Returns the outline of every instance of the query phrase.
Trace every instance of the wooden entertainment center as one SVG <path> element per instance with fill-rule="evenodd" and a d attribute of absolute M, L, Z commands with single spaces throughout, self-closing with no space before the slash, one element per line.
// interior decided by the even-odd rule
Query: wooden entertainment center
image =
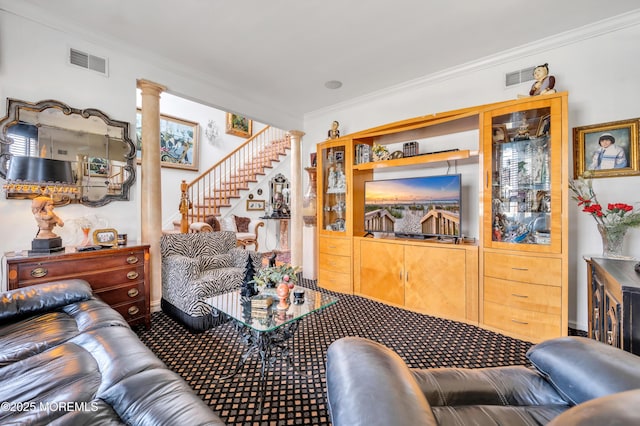
<path fill-rule="evenodd" d="M 430 315 L 466 322 L 531 342 L 567 335 L 568 329 L 568 159 L 567 92 L 477 106 L 403 120 L 319 143 L 317 147 L 319 286 L 330 290 L 358 295 Z M 365 212 L 365 182 L 387 178 L 389 173 L 400 173 L 404 176 L 424 176 L 451 173 L 452 168 L 462 168 L 463 206 L 457 220 L 466 235 L 444 240 L 401 238 L 389 234 L 372 238 L 366 233 Z M 371 161 L 373 145 L 387 148 L 392 158 Z M 384 212 L 389 220 L 402 223 L 402 212 Z M 417 155 L 403 156 L 417 145 L 421 151 Z"/>

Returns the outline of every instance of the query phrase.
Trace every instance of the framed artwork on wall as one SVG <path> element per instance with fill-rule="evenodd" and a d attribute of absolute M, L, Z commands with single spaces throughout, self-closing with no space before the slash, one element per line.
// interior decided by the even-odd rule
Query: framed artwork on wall
<path fill-rule="evenodd" d="M 252 136 L 252 120 L 242 116 L 236 114 L 230 113 L 226 113 L 226 133 L 237 136 L 242 137 L 248 138 Z"/>
<path fill-rule="evenodd" d="M 261 211 L 265 210 L 265 200 L 247 200 L 246 203 L 246 210 L 249 211 L 256 211 L 261 210 Z"/>
<path fill-rule="evenodd" d="M 577 127 L 573 128 L 574 158 L 574 178 L 585 177 L 593 178 L 631 176 L 640 175 L 639 141 L 638 135 L 640 119 L 634 119 Z"/>
<path fill-rule="evenodd" d="M 177 168 L 198 171 L 199 136 L 199 124 L 194 122 L 171 116 L 164 114 L 160 114 L 160 153 L 161 165 L 164 167 Z M 142 117 L 141 110 L 138 108 L 136 122 L 136 152 L 138 164 L 140 164 L 142 156 Z"/>

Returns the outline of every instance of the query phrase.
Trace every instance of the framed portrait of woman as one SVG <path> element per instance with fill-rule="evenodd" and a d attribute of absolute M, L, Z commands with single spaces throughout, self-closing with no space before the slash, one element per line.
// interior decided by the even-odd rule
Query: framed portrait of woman
<path fill-rule="evenodd" d="M 574 158 L 574 178 L 582 177 L 586 175 L 591 178 L 631 176 L 640 175 L 640 168 L 638 132 L 640 119 L 635 119 L 618 121 L 573 128 Z"/>

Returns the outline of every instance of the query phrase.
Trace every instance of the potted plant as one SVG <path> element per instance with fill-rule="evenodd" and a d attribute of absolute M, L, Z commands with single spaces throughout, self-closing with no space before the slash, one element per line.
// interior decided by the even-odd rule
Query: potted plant
<path fill-rule="evenodd" d="M 299 267 L 294 267 L 288 264 L 283 264 L 275 266 L 271 266 L 260 269 L 254 276 L 252 281 L 256 286 L 259 292 L 260 291 L 265 288 L 275 288 L 280 283 L 284 282 L 292 289 L 298 281 L 297 273 L 299 272 Z"/>

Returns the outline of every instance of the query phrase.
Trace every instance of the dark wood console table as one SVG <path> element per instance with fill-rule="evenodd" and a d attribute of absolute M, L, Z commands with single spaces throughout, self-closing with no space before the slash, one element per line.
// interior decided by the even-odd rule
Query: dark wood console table
<path fill-rule="evenodd" d="M 640 356 L 640 274 L 635 271 L 634 267 L 638 260 L 630 260 L 592 257 L 586 259 L 588 268 L 588 293 L 589 337 Z"/>
<path fill-rule="evenodd" d="M 127 245 L 91 251 L 78 252 L 73 248 L 67 248 L 67 252 L 27 256 L 26 252 L 7 254 L 8 288 L 10 290 L 51 281 L 77 278 L 84 279 L 91 285 L 95 295 L 115 309 L 132 325 L 142 323 L 148 328 L 150 324 L 149 245 Z"/>

